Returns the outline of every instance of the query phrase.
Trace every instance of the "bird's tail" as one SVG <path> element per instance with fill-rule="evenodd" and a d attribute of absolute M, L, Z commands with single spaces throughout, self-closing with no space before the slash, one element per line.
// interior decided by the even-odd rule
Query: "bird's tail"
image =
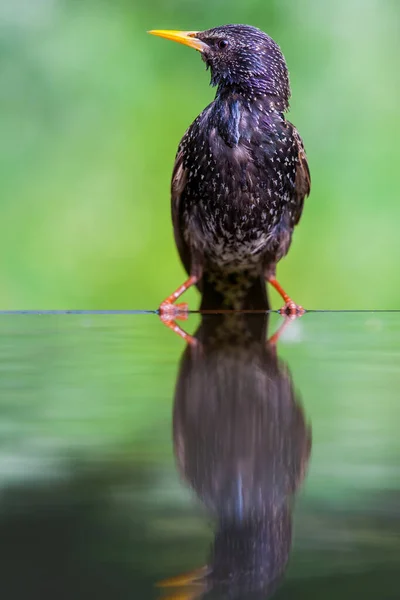
<path fill-rule="evenodd" d="M 267 292 L 265 280 L 263 276 L 253 272 L 242 271 L 227 273 L 219 272 L 205 272 L 202 278 L 200 291 L 202 295 L 200 309 L 203 310 L 269 310 L 270 307 Z"/>

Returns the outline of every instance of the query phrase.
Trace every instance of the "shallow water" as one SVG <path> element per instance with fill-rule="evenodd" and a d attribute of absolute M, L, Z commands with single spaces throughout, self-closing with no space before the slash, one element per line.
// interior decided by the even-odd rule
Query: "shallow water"
<path fill-rule="evenodd" d="M 0 320 L 0 530 L 2 596 L 6 599 L 122 598 L 216 599 L 313 598 L 400 598 L 398 579 L 400 540 L 399 404 L 400 382 L 400 313 L 314 313 L 290 323 L 276 343 L 266 341 L 282 324 L 280 316 L 260 317 L 206 317 L 197 335 L 199 344 L 191 346 L 161 324 L 156 315 L 1 315 Z M 158 588 L 155 583 L 203 566 L 208 565 L 208 576 L 180 587 Z M 199 316 L 191 316 L 184 328 L 194 333 L 200 325 Z"/>

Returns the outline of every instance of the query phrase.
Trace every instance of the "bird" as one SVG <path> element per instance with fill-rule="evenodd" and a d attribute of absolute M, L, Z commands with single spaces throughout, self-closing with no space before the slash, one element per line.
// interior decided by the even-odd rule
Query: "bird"
<path fill-rule="evenodd" d="M 306 476 L 312 445 L 312 430 L 288 365 L 279 355 L 277 347 L 280 335 L 292 319 L 287 317 L 277 332 L 266 340 L 270 313 L 253 314 L 237 312 L 226 314 L 202 314 L 200 324 L 194 335 L 199 345 L 187 345 L 183 353 L 177 375 L 173 411 L 173 439 L 177 468 L 184 482 L 192 488 L 203 505 L 213 524 L 214 533 L 205 566 L 190 573 L 162 581 L 159 587 L 179 589 L 182 593 L 173 597 L 187 600 L 221 598 L 236 600 L 264 600 L 272 595 L 282 580 L 289 558 L 292 540 L 292 514 L 294 499 Z"/>
<path fill-rule="evenodd" d="M 311 178 L 303 142 L 296 128 L 286 118 L 291 94 L 287 64 L 279 46 L 270 36 L 254 26 L 229 24 L 202 31 L 150 30 L 151 34 L 175 41 L 198 50 L 211 73 L 211 85 L 217 87 L 215 98 L 189 126 L 178 147 L 171 181 L 171 210 L 175 242 L 188 279 L 161 303 L 158 313 L 166 322 L 187 311 L 187 305 L 175 303 L 187 289 L 196 285 L 202 296 L 200 309 L 265 310 L 270 308 L 265 282 L 269 282 L 283 298 L 284 305 L 280 313 L 296 316 L 304 313 L 303 308 L 295 303 L 276 280 L 276 264 L 288 253 L 294 228 L 301 218 L 305 198 L 310 194 Z"/>

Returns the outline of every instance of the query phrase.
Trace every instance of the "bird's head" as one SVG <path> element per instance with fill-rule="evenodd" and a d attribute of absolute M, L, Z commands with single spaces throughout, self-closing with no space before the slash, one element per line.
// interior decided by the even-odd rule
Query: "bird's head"
<path fill-rule="evenodd" d="M 211 70 L 211 85 L 218 85 L 219 92 L 236 91 L 249 98 L 258 97 L 265 94 L 273 96 L 280 108 L 284 110 L 288 107 L 290 92 L 288 72 L 284 57 L 279 47 L 274 40 L 262 31 L 254 27 L 246 25 L 226 25 L 203 31 L 179 31 L 155 30 L 150 33 L 188 45 L 200 51 L 203 59 Z"/>

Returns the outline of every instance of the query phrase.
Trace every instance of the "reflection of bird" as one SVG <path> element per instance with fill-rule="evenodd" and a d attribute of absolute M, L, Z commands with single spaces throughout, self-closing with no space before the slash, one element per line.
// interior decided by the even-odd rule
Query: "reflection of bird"
<path fill-rule="evenodd" d="M 311 445 L 311 434 L 294 390 L 290 373 L 286 365 L 277 358 L 275 342 L 265 342 L 268 315 L 231 314 L 223 316 L 204 316 L 196 337 L 200 344 L 188 346 L 184 353 L 177 381 L 174 410 L 174 446 L 180 471 L 216 520 L 216 530 L 207 568 L 196 575 L 169 581 L 169 585 L 179 583 L 191 586 L 186 598 L 264 599 L 274 591 L 285 569 L 291 547 L 291 498 L 304 478 Z"/>
<path fill-rule="evenodd" d="M 301 217 L 304 199 L 310 192 L 310 176 L 302 141 L 295 127 L 285 119 L 284 112 L 288 110 L 290 92 L 287 65 L 279 47 L 268 35 L 253 27 L 242 25 L 227 25 L 200 32 L 187 32 L 156 30 L 151 33 L 183 43 L 200 51 L 203 59 L 211 70 L 211 84 L 218 86 L 215 100 L 202 112 L 185 133 L 177 152 L 172 181 L 172 217 L 176 243 L 189 279 L 161 304 L 160 311 L 165 318 L 174 313 L 173 302 L 189 287 L 195 284 L 203 294 L 201 308 L 266 309 L 268 304 L 264 281 L 268 280 L 282 296 L 285 302 L 284 311 L 295 315 L 303 310 L 294 304 L 275 279 L 276 264 L 288 252 L 294 227 Z"/>

